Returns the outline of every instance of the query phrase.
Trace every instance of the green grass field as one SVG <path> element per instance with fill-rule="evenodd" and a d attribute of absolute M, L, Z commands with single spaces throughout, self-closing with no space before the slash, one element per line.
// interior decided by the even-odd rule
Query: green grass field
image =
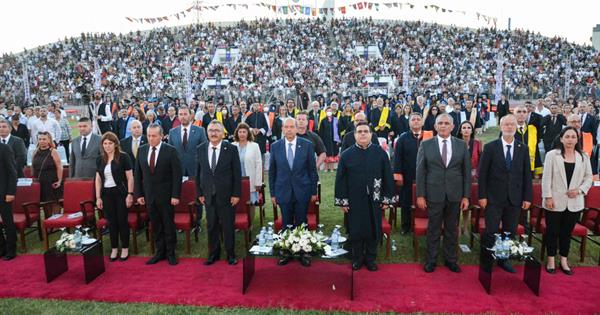
<path fill-rule="evenodd" d="M 235 314 L 281 314 L 290 312 L 285 310 L 224 309 L 208 307 L 172 306 L 149 304 L 126 304 L 87 302 L 74 302 L 19 299 L 5 299 L 0 301 L 0 310 L 10 310 L 10 314 L 64 314 L 85 313 L 98 314 L 102 313 L 131 314 L 141 313 L 148 314 L 218 313 Z M 322 203 L 320 209 L 320 220 L 325 226 L 326 233 L 330 232 L 335 224 L 342 224 L 342 212 L 337 208 L 333 206 L 333 192 L 335 173 L 320 172 L 320 179 L 322 186 Z M 396 242 L 397 250 L 392 252 L 391 258 L 385 260 L 385 248 L 380 247 L 378 259 L 379 263 L 415 263 L 413 260 L 412 235 L 401 235 L 396 229 L 392 237 Z M 572 242 L 570 261 L 573 266 L 582 265 L 597 265 L 599 247 L 589 241 L 584 264 L 578 262 L 579 250 L 579 243 Z M 204 226 L 198 243 L 192 241 L 192 248 L 190 257 L 207 257 L 207 240 Z M 459 253 L 459 264 L 479 264 L 479 243 L 477 239 L 470 253 Z M 27 236 L 28 252 L 39 254 L 43 252 L 41 243 L 37 237 L 37 233 L 32 233 Z M 149 247 L 143 232 L 139 232 L 138 237 L 140 255 L 150 256 Z M 239 257 L 243 257 L 245 253 L 243 235 L 236 232 L 236 252 Z M 480 137 L 485 143 L 499 136 L 497 128 L 492 128 Z M 184 257 L 184 234 L 179 232 L 177 253 L 180 257 Z M 271 221 L 273 217 L 272 207 L 269 202 L 266 206 L 266 222 Z M 421 263 L 425 252 L 425 239 L 421 238 L 419 242 Z M 253 222 L 255 232 L 259 230 L 260 226 L 258 211 Z M 460 244 L 469 244 L 469 235 L 461 235 Z M 536 254 L 539 256 L 540 241 L 534 239 L 533 245 L 537 250 Z M 50 245 L 58 238 L 58 232 L 51 235 Z M 105 245 L 105 255 L 109 254 L 110 249 Z M 300 312 L 300 314 L 313 314 L 317 312 Z M 103 240 L 108 241 L 107 234 Z"/>

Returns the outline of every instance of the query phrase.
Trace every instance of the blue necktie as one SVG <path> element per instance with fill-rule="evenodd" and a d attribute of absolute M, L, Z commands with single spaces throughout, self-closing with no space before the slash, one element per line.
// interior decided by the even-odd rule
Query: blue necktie
<path fill-rule="evenodd" d="M 290 169 L 294 168 L 293 167 L 293 163 L 294 159 L 292 147 L 293 144 L 291 143 L 289 143 L 288 146 L 287 158 Z"/>
<path fill-rule="evenodd" d="M 505 157 L 505 161 L 507 169 L 510 170 L 512 162 L 512 158 L 510 150 L 511 150 L 511 145 L 506 145 L 507 149 L 506 155 Z"/>

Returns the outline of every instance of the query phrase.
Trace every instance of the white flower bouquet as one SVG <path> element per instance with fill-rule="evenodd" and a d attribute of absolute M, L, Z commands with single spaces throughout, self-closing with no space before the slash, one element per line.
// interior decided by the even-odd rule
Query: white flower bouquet
<path fill-rule="evenodd" d="M 282 254 L 286 254 L 294 256 L 301 255 L 308 255 L 312 256 L 323 255 L 326 250 L 330 250 L 329 245 L 323 242 L 315 231 L 309 231 L 306 225 L 304 224 L 293 229 L 288 229 L 279 233 L 279 236 L 274 243 L 274 248 L 279 249 Z"/>
<path fill-rule="evenodd" d="M 76 248 L 76 244 L 75 237 L 73 234 L 63 233 L 60 238 L 60 239 L 56 241 L 56 247 L 57 251 L 62 252 L 64 252 L 63 253 L 68 251 L 73 250 Z"/>

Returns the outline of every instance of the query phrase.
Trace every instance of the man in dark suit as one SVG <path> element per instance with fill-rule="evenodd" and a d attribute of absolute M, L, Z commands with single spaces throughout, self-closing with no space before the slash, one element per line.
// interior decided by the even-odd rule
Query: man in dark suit
<path fill-rule="evenodd" d="M 135 118 L 128 115 L 127 110 L 128 109 L 121 109 L 119 112 L 119 118 L 115 121 L 113 129 L 119 139 L 123 139 L 128 137 L 128 128 L 132 120 L 136 119 Z"/>
<path fill-rule="evenodd" d="M 197 148 L 197 165 L 196 186 L 198 198 L 201 204 L 206 205 L 206 210 L 209 250 L 209 255 L 205 265 L 211 265 L 220 258 L 221 246 L 219 241 L 222 234 L 229 264 L 234 266 L 237 262 L 234 249 L 235 243 L 234 235 L 235 213 L 235 208 L 239 200 L 241 189 L 241 167 L 237 147 L 224 140 L 224 125 L 220 122 L 214 119 L 207 127 L 210 142 L 204 142 Z"/>
<path fill-rule="evenodd" d="M 479 164 L 479 193 L 479 204 L 485 211 L 485 232 L 482 238 L 481 251 L 494 246 L 494 234 L 499 232 L 501 222 L 504 231 L 509 232 L 515 236 L 521 209 L 528 209 L 532 200 L 532 177 L 530 169 L 530 160 L 528 148 L 525 144 L 515 140 L 517 121 L 513 115 L 509 114 L 502 118 L 500 125 L 502 133 L 502 137 L 485 145 Z M 507 272 L 515 273 L 514 269 L 507 260 L 498 260 L 498 265 Z"/>
<path fill-rule="evenodd" d="M 406 234 L 411 230 L 411 223 L 412 188 L 416 175 L 416 163 L 418 148 L 423 139 L 422 127 L 423 123 L 421 114 L 417 113 L 411 113 L 409 120 L 410 130 L 400 135 L 395 145 L 393 170 L 395 179 L 397 186 L 401 186 L 399 197 L 401 209 L 401 233 Z"/>
<path fill-rule="evenodd" d="M 192 125 L 191 122 L 192 117 L 190 110 L 186 105 L 179 108 L 179 116 L 180 126 L 172 129 L 169 133 L 169 142 L 176 150 L 182 164 L 182 168 L 183 176 L 193 177 L 197 174 L 196 170 L 197 164 L 197 149 L 199 145 L 207 142 L 207 136 L 204 128 Z"/>
<path fill-rule="evenodd" d="M 298 226 L 307 222 L 307 214 L 309 203 L 317 200 L 317 187 L 318 177 L 313 147 L 311 142 L 297 136 L 297 127 L 295 119 L 289 118 L 283 122 L 283 132 L 286 137 L 273 143 L 270 152 L 269 185 L 273 205 L 281 207 L 283 230 L 287 225 Z M 279 265 L 285 265 L 290 261 L 291 257 L 284 257 L 279 260 Z M 306 257 L 302 257 L 302 265 L 310 265 L 310 260 Z"/>
<path fill-rule="evenodd" d="M 444 226 L 444 236 L 443 247 L 445 259 L 445 265 L 453 272 L 461 272 L 457 262 L 458 228 L 459 212 L 468 208 L 471 189 L 471 170 L 470 155 L 465 142 L 450 135 L 453 128 L 453 120 L 448 114 L 444 113 L 436 117 L 435 129 L 438 133 L 436 137 L 422 142 L 417 153 L 416 184 L 417 207 L 428 210 L 429 220 L 427 231 L 427 258 L 424 268 L 425 272 L 433 272 L 435 269 L 442 225 Z"/>
<path fill-rule="evenodd" d="M 551 114 L 544 117 L 543 119 L 542 128 L 543 134 L 542 139 L 544 144 L 545 152 L 548 152 L 554 148 L 553 144 L 554 140 L 560 133 L 564 125 L 566 125 L 566 118 L 560 113 L 560 109 L 556 103 L 552 103 L 550 106 L 550 110 Z"/>
<path fill-rule="evenodd" d="M 138 203 L 147 207 L 155 236 L 156 254 L 145 264 L 154 264 L 166 258 L 170 265 L 177 265 L 177 260 L 175 255 L 176 239 L 176 231 L 174 221 L 174 208 L 180 201 L 182 176 L 181 165 L 176 151 L 171 145 L 161 142 L 163 135 L 161 126 L 157 124 L 152 124 L 147 128 L 148 144 L 139 148 L 134 175 L 135 179 L 134 183 L 135 193 Z"/>
<path fill-rule="evenodd" d="M 596 133 L 596 121 L 593 114 L 590 113 L 590 107 L 589 107 L 587 102 L 585 101 L 580 101 L 577 107 L 579 108 L 579 113 L 581 117 L 581 132 L 590 133 L 595 137 Z"/>
<path fill-rule="evenodd" d="M 123 151 L 129 155 L 133 165 L 135 165 L 138 153 L 140 147 L 148 143 L 147 137 L 143 133 L 143 127 L 140 121 L 134 119 L 130 125 L 131 136 L 121 140 L 121 147 Z M 135 167 L 134 170 L 135 173 Z"/>
<path fill-rule="evenodd" d="M 6 144 L 11 147 L 14 154 L 15 164 L 18 178 L 24 177 L 23 167 L 25 167 L 27 159 L 27 149 L 24 142 L 21 138 L 11 135 L 11 128 L 10 123 L 6 120 L 0 118 L 0 142 Z"/>
<path fill-rule="evenodd" d="M 89 105 L 88 109 L 89 113 L 89 116 L 92 121 L 93 129 L 93 134 L 103 134 L 109 131 L 112 131 L 113 123 L 112 109 L 110 103 L 102 100 L 103 94 L 101 90 L 96 90 L 94 93 L 94 97 L 93 101 Z"/>
<path fill-rule="evenodd" d="M 0 177 L 0 217 L 4 223 L 0 227 L 0 257 L 6 261 L 14 259 L 16 256 L 16 228 L 13 220 L 13 216 L 11 204 L 15 197 L 16 192 L 17 174 L 15 166 L 13 153 L 9 145 L 0 143 L 0 174 L 3 174 Z M 6 233 L 6 238 L 5 240 L 4 233 Z"/>
<path fill-rule="evenodd" d="M 537 128 L 538 144 L 541 139 L 542 135 L 543 116 L 535 112 L 535 107 L 533 103 L 529 101 L 525 101 L 525 107 L 527 111 L 526 124 L 535 126 Z"/>

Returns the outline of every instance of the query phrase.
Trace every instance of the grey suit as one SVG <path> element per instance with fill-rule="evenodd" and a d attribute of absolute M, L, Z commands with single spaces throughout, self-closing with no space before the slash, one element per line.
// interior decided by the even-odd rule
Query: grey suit
<path fill-rule="evenodd" d="M 27 149 L 24 142 L 21 138 L 11 135 L 8 140 L 7 144 L 10 146 L 13 151 L 14 155 L 16 168 L 17 172 L 17 178 L 24 178 L 24 172 L 23 170 L 26 164 L 27 160 Z"/>
<path fill-rule="evenodd" d="M 184 148 L 182 140 L 182 130 L 183 126 L 179 126 L 169 131 L 169 142 L 176 150 L 178 156 L 182 164 L 182 170 L 183 176 L 187 176 L 192 177 L 196 176 L 197 164 L 197 147 L 201 144 L 207 141 L 207 136 L 203 127 L 194 126 L 190 124 L 188 127 L 188 145 Z"/>
<path fill-rule="evenodd" d="M 427 235 L 427 263 L 436 263 L 442 224 L 444 227 L 444 237 L 443 248 L 446 261 L 455 264 L 457 260 L 458 225 L 460 202 L 462 198 L 470 198 L 471 186 L 471 170 L 470 155 L 465 142 L 457 138 L 451 137 L 451 157 L 447 167 L 443 164 L 437 136 L 422 142 L 419 148 L 417 156 L 416 179 L 416 197 L 425 197 L 427 201 L 429 221 Z"/>
<path fill-rule="evenodd" d="M 85 154 L 83 157 L 81 151 L 82 137 L 80 136 L 76 137 L 72 142 L 69 163 L 69 172 L 71 178 L 94 178 L 96 171 L 96 161 L 100 154 L 100 143 L 101 137 L 95 134 L 90 134 L 88 136 Z"/>

